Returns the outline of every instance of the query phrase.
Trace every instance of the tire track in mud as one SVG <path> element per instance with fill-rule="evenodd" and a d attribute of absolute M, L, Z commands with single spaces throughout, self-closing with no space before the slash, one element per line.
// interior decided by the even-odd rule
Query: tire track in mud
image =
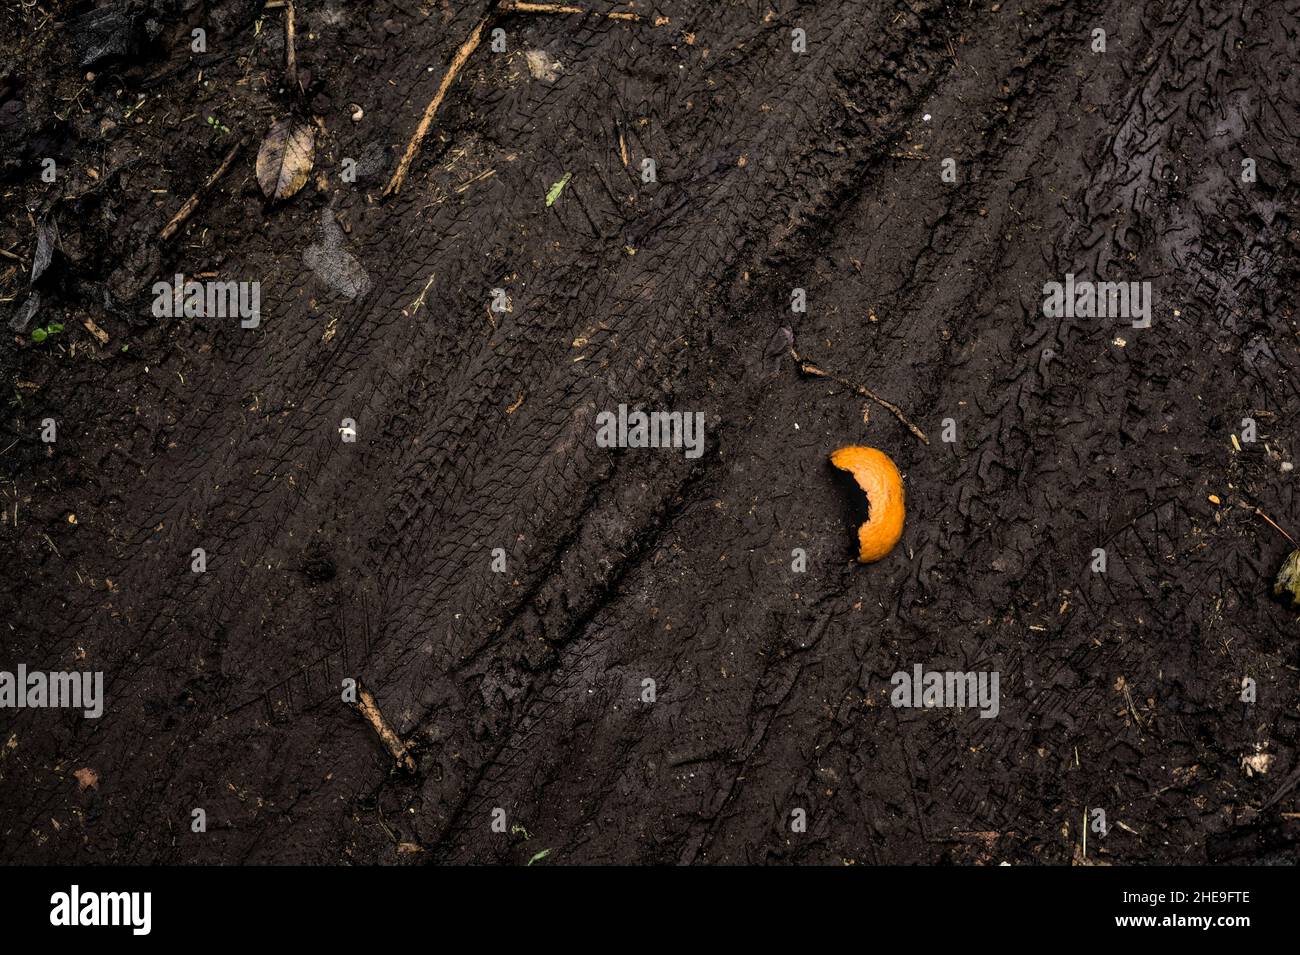
<path fill-rule="evenodd" d="M 406 659 L 399 662 L 405 664 L 407 663 Z M 417 619 L 425 615 L 416 615 Z M 619 309 L 614 309 L 615 312 L 619 311 Z M 410 682 L 423 682 L 421 681 L 412 681 Z M 398 615 L 401 616 L 403 615 Z"/>
<path fill-rule="evenodd" d="M 1191 2 L 1130 11 L 1119 4 L 1037 4 L 993 27 L 964 6 L 871 4 L 798 9 L 816 55 L 787 70 L 789 15 L 721 7 L 688 16 L 697 41 L 590 20 L 510 22 L 512 36 L 556 53 L 568 67 L 553 85 L 508 80 L 509 66 L 484 56 L 463 75 L 398 202 L 301 211 L 350 217 L 350 246 L 375 279 L 364 299 L 345 304 L 268 243 L 241 256 L 247 267 L 273 260 L 264 328 L 254 343 L 211 328 L 212 368 L 175 399 L 176 423 L 130 456 L 153 462 L 139 509 L 98 575 L 118 580 L 117 621 L 96 650 L 129 690 L 207 678 L 196 709 L 139 700 L 119 720 L 158 729 L 159 741 L 127 755 L 109 732 L 96 757 L 150 794 L 113 820 L 137 858 L 264 858 L 266 836 L 308 832 L 292 851 L 324 859 L 343 844 L 367 859 L 391 859 L 367 806 L 420 807 L 410 826 L 437 861 L 512 860 L 519 850 L 489 834 L 485 809 L 503 804 L 571 859 L 934 861 L 959 831 L 1015 826 L 1036 857 L 1061 859 L 1062 778 L 1078 744 L 1095 792 L 1191 758 L 1168 738 L 1147 750 L 1105 706 L 1117 673 L 1139 688 L 1161 685 L 1160 661 L 1181 671 L 1165 697 L 1211 731 L 1223 728 L 1219 702 L 1193 684 L 1214 637 L 1244 629 L 1257 658 L 1278 660 L 1284 629 L 1249 586 L 1270 565 L 1238 523 L 1208 528 L 1156 462 L 1186 457 L 1176 410 L 1198 388 L 1226 408 L 1234 393 L 1227 369 L 1177 379 L 1178 357 L 1212 327 L 1215 347 L 1241 348 L 1253 404 L 1288 420 L 1298 397 L 1273 316 L 1293 268 L 1293 96 L 1267 103 L 1281 122 L 1251 125 L 1249 99 L 1203 100 L 1200 84 L 1243 66 L 1234 91 L 1263 89 L 1264 65 L 1293 47 L 1254 4 L 1238 14 Z M 811 382 L 755 377 L 753 364 L 791 285 L 807 286 L 814 306 L 795 331 L 906 408 L 958 416 L 962 450 L 914 447 L 874 412 L 867 431 L 904 465 L 914 514 L 896 565 L 847 570 L 831 543 L 843 535 L 820 463 L 833 443 L 862 430 L 844 397 Z M 1040 283 L 1084 262 L 1160 279 L 1161 302 L 1181 296 L 1184 318 L 1115 357 L 1112 329 L 1036 319 Z M 886 714 L 864 702 L 907 660 L 998 661 L 1021 712 L 994 722 Z M 710 447 L 701 465 L 596 451 L 588 444 L 595 413 L 626 401 L 708 412 Z M 1244 218 L 1216 192 L 1172 192 L 1167 169 L 1227 151 L 1200 143 L 1216 106 L 1230 131 L 1269 128 L 1251 147 L 1286 185 L 1237 194 Z M 187 806 L 213 782 L 197 748 L 223 754 L 240 802 L 267 799 L 216 845 L 157 846 L 155 807 Z M 327 701 L 341 673 L 362 676 L 421 755 L 421 776 L 374 794 L 385 763 L 363 725 Z M 1254 463 L 1230 462 L 1218 430 L 1207 427 L 1181 480 L 1221 491 L 1228 479 L 1268 492 Z M 411 63 L 445 63 L 474 12 L 408 26 Z M 384 132 L 399 147 L 434 75 L 373 96 L 393 110 Z M 55 615 L 42 637 L 54 645 L 100 627 L 105 609 L 98 593 Z M 925 166 L 887 155 L 927 109 L 962 136 L 935 130 Z M 1190 639 L 1152 661 L 1143 631 L 1110 620 L 1112 606 L 1143 607 L 1144 625 Z M 1191 807 L 1163 838 L 1189 845 L 1219 823 Z M 1114 52 L 1089 60 L 1085 26 L 1122 22 Z M 213 541 L 218 572 L 194 579 L 184 569 L 193 540 Z M 317 545 L 331 560 L 335 579 L 305 586 L 297 565 Z M 962 159 L 962 187 L 941 192 L 936 162 L 950 142 Z M 1117 544 L 1114 577 L 1084 573 L 1097 539 Z M 810 838 L 793 846 L 783 823 L 793 801 L 809 810 Z M 815 568 L 791 595 L 789 547 L 807 546 Z M 662 699 L 644 712 L 629 689 L 645 673 L 660 679 Z M 1191 574 L 1169 588 L 1150 582 L 1154 563 L 1172 557 Z M 576 172 L 553 212 L 530 217 L 549 183 Z M 1197 623 L 1231 585 L 1240 617 Z M 660 158 L 660 183 L 643 191 L 633 172 L 641 156 Z M 1087 515 L 1071 502 L 1110 486 L 1115 505 Z M 332 428 L 344 416 L 357 418 L 362 438 L 344 448 Z M 1244 257 L 1233 258 L 1242 220 L 1263 224 Z M 514 311 L 488 314 L 487 291 L 508 287 Z M 486 573 L 491 546 L 508 549 L 510 573 Z M 1000 62 L 1001 75 L 973 78 L 960 62 Z M 295 779 L 289 767 L 334 770 L 333 781 Z M 1271 718 L 1286 704 L 1277 676 L 1266 708 Z M 33 821 L 61 796 L 33 794 Z M 1142 858 L 1171 858 L 1151 836 Z M 491 169 L 460 201 L 457 185 Z M 617 158 L 622 133 L 633 171 Z"/>
<path fill-rule="evenodd" d="M 709 270 L 703 274 L 704 284 L 708 285 L 708 280 L 713 279 L 716 281 L 715 277 L 719 274 L 719 270 L 715 268 Z M 823 169 L 823 174 L 819 179 L 819 188 L 823 189 L 827 188 L 824 184 L 827 177 L 826 177 Z M 806 204 L 815 208 L 821 202 L 820 195 L 816 201 Z M 499 779 L 496 775 L 491 778 L 492 783 L 499 784 Z M 614 309 L 614 314 L 621 314 L 623 310 L 619 309 Z M 480 799 L 478 803 L 483 804 L 484 800 L 489 798 L 485 796 Z M 797 142 L 801 138 L 796 136 L 792 138 Z M 849 43 L 852 43 L 853 39 L 851 37 Z M 617 396 L 611 396 L 612 399 Z"/>
<path fill-rule="evenodd" d="M 1069 712 L 1088 712 L 1093 706 L 1092 697 L 1098 693 L 1097 687 L 1086 687 L 1084 692 L 1090 695 L 1086 697 L 1077 694 L 1062 700 L 1058 694 L 1040 694 L 1033 701 L 1034 708 L 1041 709 L 1048 708 L 1057 720 L 1062 717 L 1069 721 Z M 1004 827 L 1009 817 L 1020 810 L 1009 810 L 1011 805 L 1024 806 L 1024 798 L 1012 799 L 1007 788 L 1010 784 L 1006 773 L 994 774 L 989 778 L 1003 779 L 1003 792 L 992 794 L 1004 814 L 999 821 Z M 1085 650 L 1083 656 L 1073 652 L 1065 661 L 1065 667 L 1074 672 L 1084 672 L 1103 663 L 1103 658 L 1088 659 L 1097 655 Z M 1013 737 L 1002 740 L 1002 746 L 996 757 L 1004 759 L 1019 749 L 1023 749 L 1023 743 L 1015 744 Z M 983 787 L 976 792 L 962 795 L 967 805 L 977 806 L 977 799 L 989 798 L 988 787 Z M 1093 615 L 1076 612 L 1063 624 L 1062 633 L 1080 629 L 1072 626 L 1076 620 L 1086 621 Z M 1014 408 L 1016 414 L 1028 414 L 1023 405 L 1024 394 L 1023 389 L 1017 389 L 1015 403 L 1003 407 Z M 1147 587 L 1138 593 L 1138 599 L 1149 605 L 1155 595 Z M 1102 672 L 1117 672 L 1112 668 L 1114 656 L 1113 651 L 1104 658 L 1105 666 Z M 945 765 L 941 764 L 933 775 L 943 775 L 943 769 L 955 767 L 950 757 Z M 1020 658 L 1012 658 L 1010 670 L 1020 670 Z M 1169 532 L 1162 534 L 1157 528 L 1157 534 L 1167 540 L 1177 540 L 1180 535 L 1169 536 Z M 1053 823 L 1060 820 L 1052 817 L 1040 831 L 1050 831 Z M 969 829 L 971 816 L 958 816 L 956 821 L 964 822 Z M 998 730 L 990 729 L 986 734 L 976 733 L 974 739 L 979 741 L 984 735 L 996 734 Z M 936 733 L 941 740 L 952 740 L 952 733 Z M 1030 717 L 1043 715 L 1031 711 Z M 1158 518 L 1159 512 L 1151 512 Z M 977 724 L 982 730 L 984 724 Z"/>
<path fill-rule="evenodd" d="M 256 632 L 255 615 L 261 620 L 266 620 L 268 603 L 261 601 L 248 601 L 252 566 L 261 562 L 263 556 L 270 551 L 271 559 L 277 558 L 272 542 L 278 537 L 282 537 L 294 514 L 293 508 L 284 506 L 291 500 L 302 502 L 312 489 L 313 470 L 324 475 L 327 469 L 321 464 L 305 469 L 302 488 L 294 492 L 276 489 L 275 482 L 279 476 L 276 468 L 302 458 L 314 443 L 299 423 L 311 409 L 312 398 L 299 399 L 283 385 L 277 387 L 264 377 L 265 388 L 256 382 L 248 380 L 250 346 L 235 346 L 238 350 L 232 354 L 225 368 L 242 368 L 245 379 L 244 392 L 255 394 L 254 407 L 261 410 L 263 399 L 270 408 L 278 410 L 301 406 L 303 413 L 293 415 L 293 420 L 275 423 L 277 430 L 286 434 L 288 443 L 269 434 L 265 437 L 245 438 L 242 444 L 227 441 L 225 436 L 235 433 L 229 425 L 212 427 L 213 422 L 207 422 L 208 433 L 191 431 L 186 437 L 203 439 L 195 444 L 209 448 L 222 448 L 223 459 L 215 470 L 218 476 L 212 479 L 212 492 L 205 491 L 201 502 L 185 503 L 186 490 L 201 480 L 200 469 L 209 473 L 213 471 L 211 455 L 206 455 L 198 448 L 190 452 L 188 471 L 166 473 L 157 482 L 170 492 L 163 500 L 165 509 L 156 521 L 141 522 L 143 526 L 162 529 L 162 548 L 173 549 L 182 552 L 179 540 L 188 535 L 187 525 L 197 518 L 190 516 L 220 512 L 223 507 L 214 496 L 217 487 L 229 488 L 221 500 L 230 502 L 222 514 L 226 521 L 216 551 L 234 546 L 234 539 L 243 536 L 251 525 L 253 516 L 259 510 L 264 514 L 281 514 L 279 520 L 272 518 L 266 531 L 245 548 L 244 571 L 231 585 L 209 596 L 198 589 L 213 578 L 187 587 L 180 582 L 173 586 L 189 591 L 182 594 L 165 588 L 162 596 L 164 605 L 184 606 L 188 604 L 193 607 L 192 616 L 197 622 L 208 618 L 219 622 L 225 632 Z M 279 365 L 286 357 L 304 367 L 310 360 L 300 339 L 296 344 L 288 331 L 277 335 L 270 328 L 264 348 L 272 352 Z M 711 187 L 707 179 L 695 187 L 704 205 L 694 222 L 707 221 L 717 208 L 732 200 L 734 189 Z M 354 357 L 307 378 L 313 382 L 311 390 L 337 391 L 340 387 L 340 379 L 356 369 Z M 166 645 L 168 635 L 157 634 L 151 638 L 147 632 L 142 638 L 135 634 L 130 642 L 132 652 L 146 657 L 156 653 L 165 655 L 176 652 Z M 152 566 L 137 567 L 129 564 L 122 568 L 128 578 L 125 588 L 128 593 L 147 591 L 146 581 L 152 583 L 158 575 Z M 626 279 L 620 299 L 614 299 L 629 308 L 638 308 L 643 312 L 647 309 L 646 297 L 648 290 L 635 279 Z M 464 430 L 479 419 L 462 411 L 463 406 L 444 413 L 442 417 L 455 423 L 452 433 L 433 431 L 432 440 L 457 437 L 455 425 Z M 620 394 L 632 391 L 631 385 L 642 369 L 624 370 L 622 381 L 617 380 L 611 390 Z M 672 340 L 673 336 L 669 331 L 658 332 L 653 328 L 641 337 L 652 351 L 656 344 Z M 637 251 L 643 256 L 638 265 L 652 260 L 651 253 L 664 262 L 671 261 L 664 257 L 677 249 L 648 248 Z M 402 292 L 369 304 L 367 317 L 385 312 Z M 702 283 L 717 273 L 719 259 L 711 264 L 696 265 L 697 281 Z M 424 268 L 405 281 L 404 298 L 414 293 L 416 281 L 423 279 Z M 320 450 L 317 443 L 316 457 L 318 462 L 327 455 L 330 459 L 338 460 L 337 446 L 327 451 Z M 675 266 L 660 264 L 659 271 L 675 280 L 678 276 Z M 376 344 L 379 330 L 368 330 L 369 334 L 362 343 L 368 347 Z M 378 283 L 381 289 L 403 288 L 403 282 L 388 280 Z M 290 381 L 300 376 L 291 366 L 287 376 L 282 367 L 277 369 L 277 378 L 282 375 Z M 426 464 L 417 471 L 420 480 L 430 480 L 430 469 Z M 255 471 L 252 483 L 238 475 L 244 467 Z M 237 600 L 248 608 L 241 614 L 230 614 Z M 748 186 L 750 196 L 767 191 L 767 186 Z M 287 274 L 284 279 L 271 283 L 277 287 L 294 285 Z M 224 658 L 235 649 L 224 643 L 218 650 Z M 748 223 L 752 218 L 736 214 L 731 220 L 736 223 Z M 219 385 L 208 390 L 207 394 L 222 397 Z M 633 274 L 647 274 L 652 270 L 641 265 Z M 237 659 L 226 666 L 227 674 L 238 667 Z M 273 301 L 271 311 L 278 312 L 285 304 Z M 228 374 L 219 366 L 216 373 L 219 381 Z M 211 629 L 211 624 L 195 624 L 195 630 Z M 621 346 L 614 334 L 609 334 L 614 346 Z M 177 620 L 172 618 L 163 622 L 174 628 Z M 528 445 L 535 441 L 535 435 L 526 434 Z M 298 528 L 309 526 L 307 521 L 297 520 Z M 405 606 L 398 605 L 397 613 L 409 612 Z M 596 344 L 602 344 L 605 337 L 598 334 Z M 668 222 L 661 219 L 657 224 L 662 229 Z M 436 300 L 431 297 L 427 303 L 431 309 Z M 471 385 L 468 394 L 472 396 L 477 386 Z M 355 345 L 350 339 L 344 338 L 345 345 Z M 692 227 L 687 223 L 682 226 L 688 233 Z M 580 285 L 585 279 L 577 278 L 574 285 Z M 486 402 L 480 397 L 479 412 Z M 326 478 L 316 477 L 317 482 L 325 483 Z M 684 207 L 679 204 L 676 208 L 679 215 Z M 669 244 L 661 241 L 657 243 L 661 248 Z M 788 91 L 784 91 L 789 102 L 792 98 Z M 281 326 L 290 327 L 290 322 L 283 322 Z M 444 472 L 432 471 L 435 477 Z M 184 439 L 176 444 L 189 444 Z M 168 532 L 178 526 L 181 530 Z M 527 344 L 538 343 L 536 338 Z M 323 395 L 314 399 L 319 403 Z"/>
<path fill-rule="evenodd" d="M 990 736 L 1004 735 L 1005 731 L 999 721 L 997 726 L 978 724 L 978 730 L 973 730 L 971 736 L 953 740 L 951 735 L 936 730 L 934 735 L 941 744 L 941 749 L 948 750 L 944 766 L 934 775 L 958 777 L 962 775 L 960 752 L 963 744 L 981 741 Z M 1064 700 L 1056 693 L 1039 693 L 1032 702 L 1030 718 L 1043 715 L 1043 710 L 1050 708 L 1049 712 L 1062 713 L 1076 712 L 1085 714 L 1090 708 L 1090 701 L 1077 694 Z M 1059 661 L 1063 666 L 1057 670 L 1058 674 L 1068 670 L 1075 672 L 1088 672 L 1096 669 L 1104 661 L 1089 651 L 1081 657 L 1077 654 Z M 1080 633 L 1080 627 L 1074 625 L 1082 621 L 1085 627 L 1096 620 L 1095 614 L 1074 612 L 1062 628 L 1062 633 L 1077 640 L 1086 639 L 1086 633 Z M 1145 604 L 1155 613 L 1154 599 L 1157 595 L 1149 588 L 1142 588 L 1126 602 Z M 1268 580 L 1268 574 L 1260 562 L 1254 561 L 1249 577 L 1253 580 Z M 953 828 L 982 828 L 971 824 L 970 817 L 957 814 L 953 821 Z M 1012 414 L 1027 414 L 1022 406 L 1022 394 L 1015 403 L 1003 407 L 1013 409 Z M 1107 665 L 1101 670 L 1112 674 L 1129 671 L 1119 667 L 1111 669 L 1112 654 L 1106 658 Z M 990 771 L 992 767 L 982 767 L 978 779 L 998 779 L 997 774 Z M 979 812 L 980 801 L 973 798 L 965 801 L 972 816 Z M 1157 526 L 1157 533 L 1167 541 L 1178 541 L 1181 536 L 1185 540 L 1187 535 L 1162 533 Z M 1053 821 L 1049 816 L 1038 829 L 1039 832 L 1051 832 Z M 1003 666 L 1004 675 L 1009 669 L 1013 673 L 1020 669 L 1020 661 L 1013 659 L 1010 666 Z M 1175 616 L 1170 622 L 1178 626 L 1178 631 L 1187 632 L 1189 627 Z M 970 389 L 964 388 L 958 381 L 952 390 L 958 394 L 970 394 Z M 1086 566 L 1086 550 L 1081 549 L 1078 566 Z M 997 755 L 1004 758 L 1008 755 L 1007 746 L 1008 740 L 1003 740 L 1003 751 Z M 988 795 L 988 787 L 981 787 L 977 795 L 982 799 Z M 1010 804 L 1005 795 L 997 801 L 1004 805 Z M 1037 516 L 1045 513 L 1041 507 L 1032 510 Z M 1267 603 L 1260 600 L 1257 588 L 1254 603 Z M 1095 692 L 1095 688 L 1087 687 L 1084 692 Z M 1004 818 L 997 821 L 1005 827 L 1006 822 Z M 943 655 L 952 659 L 953 654 L 949 652 Z M 964 659 L 960 663 L 968 666 L 968 661 Z M 885 677 L 885 673 L 877 674 L 878 678 Z M 966 561 L 970 559 L 968 551 L 965 556 Z M 974 566 L 980 566 L 978 559 Z M 854 743 L 860 742 L 855 736 Z"/>

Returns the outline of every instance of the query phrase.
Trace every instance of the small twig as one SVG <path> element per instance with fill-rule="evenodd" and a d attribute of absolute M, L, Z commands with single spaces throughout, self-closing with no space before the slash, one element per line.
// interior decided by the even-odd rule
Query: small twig
<path fill-rule="evenodd" d="M 242 137 L 229 151 L 218 168 L 184 204 L 178 212 L 159 234 L 159 240 L 164 241 L 171 239 L 193 213 L 202 199 L 228 170 L 239 152 L 246 143 L 247 137 Z"/>
<path fill-rule="evenodd" d="M 397 763 L 409 771 L 414 771 L 415 764 L 405 745 L 388 724 L 379 710 L 373 695 L 363 687 L 359 694 L 360 699 L 357 708 L 371 725 Z"/>
<path fill-rule="evenodd" d="M 296 97 L 303 92 L 298 80 L 296 52 L 296 45 L 295 10 L 292 0 L 286 0 L 285 9 L 286 81 Z"/>
<path fill-rule="evenodd" d="M 0 249 L 0 256 L 21 263 L 24 261 L 20 256 L 7 250 Z"/>
<path fill-rule="evenodd" d="M 835 374 L 826 371 L 810 361 L 803 359 L 791 345 L 789 352 L 799 365 L 801 371 L 806 374 L 830 379 L 854 391 L 860 396 L 876 402 L 888 410 L 924 444 L 929 445 L 928 436 L 913 423 L 898 406 L 861 385 L 849 381 Z"/>
<path fill-rule="evenodd" d="M 1126 700 L 1129 711 L 1140 729 L 1144 729 L 1145 727 L 1143 722 L 1138 714 L 1134 705 L 1127 682 L 1122 689 Z"/>
<path fill-rule="evenodd" d="M 1258 516 L 1262 518 L 1270 525 L 1280 533 L 1294 546 L 1298 546 L 1294 538 L 1283 529 L 1258 507 L 1254 506 L 1252 511 Z"/>
<path fill-rule="evenodd" d="M 504 12 L 551 14 L 592 14 L 610 19 L 630 21 L 641 21 L 641 16 L 635 13 L 614 11 L 603 13 L 599 13 L 575 6 L 547 3 L 534 3 L 521 0 L 505 0 L 499 8 Z"/>
<path fill-rule="evenodd" d="M 452 83 L 466 62 L 480 44 L 489 21 L 493 14 L 489 12 L 477 25 L 457 51 L 437 90 L 427 106 L 419 124 L 408 145 L 396 171 L 384 191 L 385 196 L 397 194 L 401 188 L 411 165 L 420 148 L 435 115 Z"/>

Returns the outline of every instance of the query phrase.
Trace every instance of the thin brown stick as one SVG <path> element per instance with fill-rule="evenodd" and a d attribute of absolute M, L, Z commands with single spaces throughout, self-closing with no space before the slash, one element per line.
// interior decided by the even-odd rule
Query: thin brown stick
<path fill-rule="evenodd" d="M 236 157 L 247 141 L 247 137 L 242 137 L 228 152 L 220 165 L 191 197 L 186 201 L 178 212 L 159 233 L 160 241 L 166 241 L 172 238 L 193 213 L 201 201 L 214 185 L 228 170 Z"/>
<path fill-rule="evenodd" d="M 470 35 L 457 51 L 435 94 L 427 106 L 419 124 L 406 149 L 397 169 L 384 191 L 385 196 L 397 194 L 401 189 L 410 167 L 449 88 L 463 66 L 480 44 L 487 26 L 493 14 L 489 12 L 475 27 Z"/>
<path fill-rule="evenodd" d="M 297 70 L 296 47 L 295 9 L 292 0 L 286 0 L 285 9 L 286 80 L 294 95 L 299 95 L 302 91 L 299 83 Z"/>
<path fill-rule="evenodd" d="M 1298 546 L 1294 538 L 1289 534 L 1275 522 L 1265 513 L 1259 507 L 1255 506 L 1253 510 L 1255 514 L 1263 519 L 1280 533 L 1294 546 Z"/>
<path fill-rule="evenodd" d="M 409 755 L 406 746 L 387 723 L 379 709 L 373 696 L 367 689 L 361 688 L 358 709 L 375 731 L 396 762 L 409 771 L 414 771 L 415 765 L 413 758 Z"/>
<path fill-rule="evenodd" d="M 499 8 L 504 12 L 555 14 L 592 14 L 610 19 L 629 21 L 638 21 L 642 19 L 640 15 L 635 13 L 617 11 L 601 13 L 574 6 L 549 3 L 535 3 L 522 0 L 505 0 Z"/>
<path fill-rule="evenodd" d="M 19 255 L 4 249 L 0 249 L 0 255 L 6 258 L 20 263 L 24 261 Z"/>
<path fill-rule="evenodd" d="M 847 380 L 833 373 L 824 370 L 814 363 L 802 358 L 792 346 L 789 350 L 791 355 L 799 365 L 801 371 L 808 375 L 830 379 L 868 399 L 874 401 L 887 409 L 924 444 L 929 445 L 928 436 L 914 424 L 898 406 L 865 387 Z"/>

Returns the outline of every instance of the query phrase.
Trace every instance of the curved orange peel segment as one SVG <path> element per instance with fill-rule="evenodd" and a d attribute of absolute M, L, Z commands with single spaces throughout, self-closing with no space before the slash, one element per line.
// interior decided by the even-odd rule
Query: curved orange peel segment
<path fill-rule="evenodd" d="M 836 468 L 850 472 L 869 500 L 869 519 L 858 528 L 859 552 L 858 560 L 862 563 L 878 561 L 889 553 L 901 537 L 905 515 L 905 497 L 901 476 L 893 461 L 885 454 L 877 449 L 863 446 L 845 446 L 831 453 L 830 461 Z"/>

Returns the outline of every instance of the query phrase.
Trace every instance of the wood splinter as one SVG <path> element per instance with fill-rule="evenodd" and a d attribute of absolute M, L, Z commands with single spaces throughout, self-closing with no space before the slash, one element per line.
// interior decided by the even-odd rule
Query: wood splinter
<path fill-rule="evenodd" d="M 298 77 L 296 50 L 296 39 L 295 10 L 292 0 L 286 0 L 285 7 L 285 15 L 286 79 L 290 88 L 296 96 L 302 94 L 303 90 Z"/>
<path fill-rule="evenodd" d="M 592 14 L 614 20 L 637 21 L 641 20 L 641 16 L 637 13 L 618 11 L 600 13 L 575 6 L 559 4 L 526 2 L 522 0 L 503 0 L 499 8 L 504 12 L 553 14 L 571 14 L 588 15 Z"/>
<path fill-rule="evenodd" d="M 396 762 L 408 771 L 415 771 L 415 761 L 409 753 L 405 744 L 387 723 L 379 709 L 373 696 L 366 688 L 360 688 L 358 709 L 375 731 Z"/>

